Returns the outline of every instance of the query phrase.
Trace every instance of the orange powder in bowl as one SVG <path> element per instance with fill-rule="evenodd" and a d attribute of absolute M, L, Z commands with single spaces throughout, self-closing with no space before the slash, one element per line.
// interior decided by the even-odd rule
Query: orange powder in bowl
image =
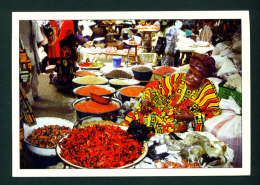
<path fill-rule="evenodd" d="M 84 112 L 95 113 L 99 113 L 110 112 L 118 109 L 118 106 L 115 104 L 110 102 L 108 105 L 104 105 L 97 103 L 93 101 L 85 101 L 87 102 L 78 103 L 74 105 L 77 110 Z"/>
<path fill-rule="evenodd" d="M 85 71 L 79 71 L 75 73 L 75 75 L 82 76 L 88 76 L 88 75 L 92 76 L 96 76 L 96 74 L 91 72 Z"/>
<path fill-rule="evenodd" d="M 126 96 L 135 97 L 137 97 L 144 89 L 144 87 L 129 87 L 125 88 L 120 91 L 121 93 L 122 94 Z"/>
<path fill-rule="evenodd" d="M 105 95 L 110 94 L 113 92 L 104 88 L 93 85 L 91 85 L 86 87 L 81 88 L 76 91 L 76 94 L 90 96 L 90 93 L 93 93 L 97 95 Z"/>

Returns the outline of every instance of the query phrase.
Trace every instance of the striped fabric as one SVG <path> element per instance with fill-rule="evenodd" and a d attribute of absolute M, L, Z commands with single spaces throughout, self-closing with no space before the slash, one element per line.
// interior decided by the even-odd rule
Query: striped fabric
<path fill-rule="evenodd" d="M 23 89 L 20 86 L 20 168 L 25 168 L 27 167 L 25 151 L 24 140 L 24 133 L 23 124 L 26 123 L 30 126 L 32 126 L 36 124 L 36 121 L 34 116 L 33 113 L 32 109 L 30 105 L 27 97 Z"/>
<path fill-rule="evenodd" d="M 221 111 L 219 107 L 219 102 L 220 100 L 217 94 L 216 88 L 212 82 L 208 81 L 202 86 L 196 90 L 191 90 L 187 88 L 186 83 L 186 74 L 180 73 L 165 78 L 158 81 L 154 81 L 146 86 L 146 90 L 139 95 L 140 99 L 138 106 L 136 107 L 134 111 L 129 113 L 125 118 L 125 123 L 128 124 L 133 120 L 138 120 L 142 123 L 150 127 L 155 127 L 156 133 L 171 132 L 183 132 L 187 130 L 189 122 L 178 122 L 174 117 L 178 114 L 180 110 L 184 110 L 189 113 L 194 114 L 195 119 L 192 122 L 193 129 L 196 131 L 202 131 L 205 120 L 210 118 L 215 115 L 219 115 Z M 149 99 L 153 106 L 153 111 L 148 115 L 142 115 L 139 110 L 141 106 L 142 100 L 146 98 Z"/>

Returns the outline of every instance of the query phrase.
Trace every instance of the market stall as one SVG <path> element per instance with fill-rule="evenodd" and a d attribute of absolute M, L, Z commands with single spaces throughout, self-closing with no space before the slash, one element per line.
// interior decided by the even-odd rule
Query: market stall
<path fill-rule="evenodd" d="M 42 136 L 36 128 L 25 128 L 27 146 L 31 148 L 37 148 L 36 155 L 43 155 L 37 152 L 42 148 L 48 151 L 47 146 L 36 145 L 38 140 L 50 141 L 52 152 L 49 157 L 58 157 L 60 163 L 51 165 L 47 168 L 75 168 L 79 169 L 86 168 L 224 168 L 241 167 L 242 160 L 241 155 L 241 112 L 242 108 L 241 79 L 242 74 L 237 45 L 223 47 L 215 46 L 208 42 L 195 41 L 189 37 L 179 35 L 176 49 L 180 50 L 180 66 L 159 66 L 157 60 L 158 54 L 152 51 L 152 32 L 159 32 L 158 27 L 135 26 L 143 34 L 142 43 L 147 33 L 150 43 L 143 48 L 133 40 L 124 40 L 125 45 L 130 47 L 120 50 L 118 46 L 108 46 L 107 42 L 99 43 L 90 43 L 77 47 L 78 59 L 76 65 L 78 69 L 72 78 L 74 99 L 71 105 L 77 118 L 77 122 L 69 124 L 68 132 L 56 141 L 52 139 L 57 137 L 49 133 Z M 175 92 L 169 83 L 173 83 L 173 79 L 166 78 L 175 75 L 185 80 L 187 71 L 191 71 L 190 58 L 195 55 L 210 55 L 215 61 L 216 71 L 210 76 L 202 76 L 209 87 L 217 87 L 208 91 L 216 94 L 216 100 L 208 100 L 215 104 L 219 101 L 221 111 L 217 110 L 215 115 L 211 112 L 206 112 L 211 115 L 203 120 L 203 125 L 195 131 L 194 118 L 188 121 L 186 130 L 178 131 L 177 126 L 183 127 L 182 123 L 173 128 L 167 128 L 165 132 L 157 132 L 153 127 L 135 120 L 131 120 L 130 124 L 126 124 L 127 114 L 135 110 L 143 100 L 140 95 L 146 88 L 155 87 L 160 79 L 168 79 L 167 83 L 160 84 L 159 88 L 163 87 L 170 97 Z M 153 109 L 163 115 L 174 110 L 166 110 L 165 105 L 160 105 L 158 109 Z M 106 24 L 99 24 L 100 27 L 123 27 L 122 23 L 118 25 L 113 22 Z M 158 100 L 152 99 L 151 101 L 171 103 L 178 100 L 173 98 L 168 101 L 160 97 Z M 57 120 L 47 124 L 51 127 L 57 123 L 63 123 L 64 120 Z M 128 65 L 131 57 L 135 57 L 135 61 Z M 189 97 L 175 104 L 180 104 L 187 99 L 193 99 Z M 151 90 L 151 96 L 159 93 Z M 197 97 L 196 88 L 191 90 Z M 187 82 L 177 81 L 181 86 Z M 192 107 L 195 104 L 190 104 L 189 108 L 193 111 Z M 43 124 L 41 129 L 47 130 Z M 150 120 L 158 118 L 151 116 Z M 167 117 L 169 123 L 172 117 Z M 193 113 L 196 117 L 200 113 Z M 205 102 L 206 98 L 200 101 Z M 55 127 L 54 132 L 58 133 Z M 202 118 L 195 119 L 200 124 L 198 120 Z M 171 91 L 167 91 L 168 87 Z"/>

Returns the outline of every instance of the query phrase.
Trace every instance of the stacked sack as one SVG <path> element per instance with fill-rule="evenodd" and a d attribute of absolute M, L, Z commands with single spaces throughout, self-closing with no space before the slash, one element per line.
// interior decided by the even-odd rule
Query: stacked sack
<path fill-rule="evenodd" d="M 226 80 L 231 74 L 238 73 L 241 75 L 242 64 L 241 53 L 241 45 L 242 47 L 241 38 L 241 28 L 239 28 L 237 32 L 234 34 L 233 39 L 232 41 L 225 41 L 217 44 L 215 48 L 212 53 L 212 57 L 214 58 L 216 63 L 216 67 L 218 71 L 216 76 L 222 77 Z"/>
<path fill-rule="evenodd" d="M 204 125 L 204 131 L 208 132 L 214 135 L 216 138 L 225 143 L 232 149 L 234 150 L 234 154 L 233 167 L 242 167 L 242 124 L 241 107 L 238 106 L 234 99 L 230 96 L 229 99 L 221 99 L 220 103 L 220 107 L 222 110 L 222 114 L 214 117 L 206 121 Z"/>

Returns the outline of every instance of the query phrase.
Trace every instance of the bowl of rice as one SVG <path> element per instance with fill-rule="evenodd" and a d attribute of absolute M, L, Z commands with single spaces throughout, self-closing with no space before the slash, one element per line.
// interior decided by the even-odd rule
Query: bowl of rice
<path fill-rule="evenodd" d="M 74 83 L 79 86 L 94 85 L 103 85 L 109 82 L 108 81 L 107 79 L 102 77 L 91 76 L 87 75 L 89 76 L 80 77 L 72 79 L 73 83 Z"/>
<path fill-rule="evenodd" d="M 107 85 L 90 85 L 86 86 L 81 86 L 74 89 L 73 90 L 74 93 L 78 99 L 85 97 L 90 97 L 90 93 L 94 93 L 94 94 L 102 96 L 106 96 L 110 97 L 113 96 L 114 92 L 116 91 L 115 88 L 111 87 Z"/>
<path fill-rule="evenodd" d="M 110 86 L 116 89 L 120 89 L 120 88 L 128 86 L 137 85 L 140 83 L 138 80 L 130 79 L 110 79 L 109 82 Z"/>

